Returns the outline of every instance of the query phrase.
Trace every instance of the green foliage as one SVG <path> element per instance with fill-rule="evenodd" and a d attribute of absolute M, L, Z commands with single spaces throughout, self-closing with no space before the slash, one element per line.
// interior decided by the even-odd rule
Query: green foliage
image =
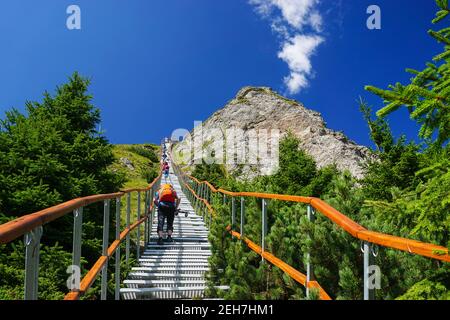
<path fill-rule="evenodd" d="M 320 187 L 320 196 L 332 206 L 350 218 L 371 230 L 407 237 L 443 245 L 448 243 L 449 182 L 448 171 L 449 150 L 445 149 L 426 150 L 425 155 L 419 154 L 418 150 L 398 142 L 384 143 L 378 152 L 379 158 L 377 165 L 373 164 L 369 167 L 369 179 L 364 179 L 362 185 L 347 172 L 339 173 L 333 166 L 316 171 L 303 185 L 294 180 L 283 179 L 282 170 L 292 177 L 310 166 L 311 160 L 299 151 L 294 137 L 289 136 L 281 142 L 280 157 L 288 162 L 290 166 L 280 166 L 280 171 L 273 176 L 258 178 L 250 182 L 237 182 L 230 176 L 218 178 L 227 188 L 236 191 L 278 192 L 286 189 L 306 193 L 301 195 L 314 194 L 314 187 Z M 268 233 L 266 239 L 266 249 L 301 272 L 306 273 L 306 252 L 310 252 L 316 278 L 332 299 L 362 299 L 362 268 L 363 258 L 360 248 L 360 243 L 321 214 L 315 213 L 316 220 L 312 223 L 306 219 L 306 209 L 305 205 L 271 200 L 268 206 Z M 213 203 L 218 215 L 213 222 L 210 234 L 213 254 L 210 259 L 211 275 L 209 295 L 229 299 L 305 299 L 304 288 L 275 267 L 261 263 L 261 257 L 252 252 L 242 243 L 225 232 L 226 226 L 230 224 L 230 199 L 224 206 L 223 198 L 216 195 Z M 381 290 L 377 290 L 376 299 L 394 299 L 415 290 L 413 286 L 425 278 L 437 284 L 440 299 L 446 295 L 440 295 L 442 288 L 448 288 L 449 273 L 439 264 L 432 260 L 398 251 L 380 248 L 376 261 L 382 272 Z M 261 200 L 245 198 L 245 236 L 259 244 L 261 240 Z M 376 173 L 382 174 L 381 168 L 398 172 L 407 167 L 396 163 L 412 156 L 415 164 L 412 173 L 406 170 L 408 178 L 391 181 L 388 174 L 375 181 Z M 380 190 L 386 186 L 392 190 L 392 199 L 385 199 Z M 212 285 L 230 285 L 230 291 L 218 292 Z M 240 231 L 240 215 L 237 213 L 235 230 Z M 368 193 L 376 200 L 368 201 Z M 412 200 L 411 191 L 418 192 Z M 379 122 L 384 130 L 390 129 Z M 202 178 L 208 180 L 207 172 Z M 318 298 L 311 294 L 310 299 Z"/>
<path fill-rule="evenodd" d="M 433 282 L 427 279 L 424 279 L 416 284 L 408 290 L 408 292 L 401 296 L 396 299 L 401 300 L 450 300 L 450 293 L 446 287 L 442 284 L 438 282 Z"/>
<path fill-rule="evenodd" d="M 407 144 L 404 135 L 395 141 L 388 123 L 382 118 L 371 119 L 371 109 L 362 99 L 360 102 L 360 108 L 369 127 L 371 138 L 379 149 L 375 153 L 375 158 L 370 160 L 366 165 L 366 174 L 364 178 L 361 182 L 364 188 L 365 195 L 366 199 L 379 199 L 392 200 L 392 190 L 396 188 L 401 190 L 417 186 L 419 180 L 416 175 L 416 171 L 420 169 L 420 160 L 419 147 L 412 142 Z"/>
<path fill-rule="evenodd" d="M 149 159 L 150 161 L 154 163 L 158 163 L 159 162 L 159 158 L 157 154 L 155 152 L 155 148 L 152 147 L 147 145 L 139 146 L 141 145 L 132 145 L 127 147 L 127 150 L 134 153 Z"/>
<path fill-rule="evenodd" d="M 227 174 L 225 169 L 223 165 L 217 164 L 208 164 L 204 163 L 202 164 L 196 165 L 192 173 L 192 175 L 201 181 L 207 180 L 212 184 L 216 186 L 224 186 L 226 179 Z"/>
<path fill-rule="evenodd" d="M 26 115 L 14 109 L 5 113 L 4 119 L 0 120 L 0 205 L 0 221 L 4 222 L 81 196 L 118 191 L 123 186 L 124 176 L 109 169 L 114 161 L 113 148 L 96 128 L 100 122 L 100 110 L 91 104 L 92 96 L 87 93 L 90 81 L 74 72 L 67 83 L 57 88 L 54 96 L 46 91 L 42 102 L 26 102 Z M 40 295 L 41 299 L 60 299 L 67 292 L 66 283 L 67 276 L 66 269 L 71 263 L 73 216 L 66 215 L 45 226 L 41 244 Z M 2 297 L 19 300 L 23 295 L 24 247 L 20 245 L 0 246 L 0 276 Z M 85 208 L 83 216 L 83 261 L 91 266 L 101 254 L 101 242 L 103 218 L 103 203 L 91 205 Z"/>
<path fill-rule="evenodd" d="M 364 119 L 368 125 L 371 139 L 375 144 L 378 150 L 382 152 L 389 152 L 395 144 L 394 138 L 392 134 L 391 130 L 386 120 L 378 117 L 374 121 L 371 116 L 372 111 L 371 107 L 360 97 L 359 104 L 360 111 L 362 112 Z"/>
<path fill-rule="evenodd" d="M 210 233 L 213 255 L 210 260 L 212 276 L 215 280 L 210 283 L 210 295 L 218 294 L 227 299 L 304 299 L 305 295 L 302 286 L 294 281 L 277 268 L 267 263 L 260 265 L 261 257 L 248 249 L 246 245 L 230 237 L 224 230 L 230 223 L 229 216 L 230 202 L 223 206 L 223 199 L 216 196 L 214 205 L 217 210 L 218 216 L 214 220 Z M 314 160 L 299 149 L 299 142 L 293 135 L 289 135 L 280 142 L 280 169 L 275 175 L 268 177 L 260 177 L 250 182 L 235 181 L 231 176 L 226 176 L 220 170 L 215 171 L 216 181 L 221 182 L 220 186 L 236 191 L 253 191 L 276 192 L 288 194 L 289 192 L 313 194 L 322 194 L 332 187 L 333 178 L 339 174 L 335 167 L 327 167 L 317 171 Z M 303 253 L 310 244 L 311 224 L 305 219 L 306 207 L 299 204 L 295 205 L 275 201 L 268 204 L 268 222 L 267 249 L 271 252 L 299 270 L 304 270 L 304 257 Z M 249 198 L 245 199 L 245 234 L 248 238 L 257 243 L 261 242 L 261 201 Z M 211 173 L 203 166 L 194 170 L 194 177 L 210 181 L 208 174 Z M 230 290 L 219 294 L 211 285 L 225 284 L 230 286 Z M 236 229 L 239 230 L 240 216 L 237 214 Z"/>
<path fill-rule="evenodd" d="M 433 156 L 429 155 L 428 159 L 434 159 L 431 165 L 417 172 L 417 176 L 426 182 L 420 183 L 414 190 L 407 192 L 398 190 L 394 197 L 393 201 L 386 202 L 381 200 L 368 202 L 369 205 L 375 209 L 375 217 L 381 222 L 395 226 L 398 228 L 397 232 L 402 235 L 427 242 L 431 242 L 445 246 L 447 246 L 449 240 L 450 220 L 449 211 L 450 213 L 450 162 L 449 157 L 450 155 L 449 146 L 437 153 L 435 151 Z"/>
<path fill-rule="evenodd" d="M 54 246 L 41 246 L 40 257 L 39 292 L 39 299 L 49 300 L 62 299 L 67 291 L 66 280 L 69 276 L 66 272 L 67 267 L 72 264 L 72 255 L 56 243 Z M 24 253 L 25 249 L 22 241 L 9 245 L 0 247 L 0 281 L 0 300 L 20 300 L 24 298 L 23 285 L 25 273 L 24 268 L 25 262 Z M 87 263 L 83 258 L 82 264 Z"/>
<path fill-rule="evenodd" d="M 368 164 L 366 177 L 361 181 L 364 196 L 366 200 L 362 210 L 367 218 L 366 226 L 379 231 L 450 247 L 449 237 L 450 223 L 450 177 L 448 172 L 450 156 L 448 142 L 450 131 L 450 93 L 449 89 L 450 29 L 446 28 L 439 31 L 429 31 L 430 35 L 445 45 L 445 51 L 432 59 L 441 65 L 427 63 L 427 68 L 422 71 L 406 69 L 414 75 L 409 84 L 405 86 L 398 83 L 389 90 L 383 90 L 369 86 L 365 88 L 384 99 L 386 106 L 377 112 L 378 118 L 372 121 L 370 108 L 361 100 L 360 107 L 369 126 L 371 137 L 377 146 L 377 159 Z M 393 251 L 384 253 L 381 258 L 383 263 L 382 270 L 390 270 L 383 278 L 383 287 L 387 285 L 391 288 L 383 295 L 387 298 L 412 299 L 447 299 L 450 286 L 448 267 L 417 256 L 408 258 L 402 252 Z M 384 117 L 402 106 L 407 106 L 412 119 L 422 125 L 419 135 L 430 146 L 422 151 L 419 146 L 412 143 L 407 144 L 405 137 L 395 140 Z M 441 22 L 449 15 L 448 0 L 436 0 L 439 8 L 433 23 Z"/>
<path fill-rule="evenodd" d="M 410 84 L 391 86 L 391 90 L 383 90 L 372 87 L 366 88 L 381 96 L 388 105 L 378 112 L 378 118 L 372 119 L 371 108 L 361 99 L 360 108 L 370 130 L 370 135 L 376 146 L 373 158 L 367 165 L 365 177 L 358 181 L 347 172 L 339 173 L 334 166 L 317 170 L 314 160 L 299 149 L 299 141 L 290 133 L 280 144 L 280 168 L 273 176 L 259 177 L 250 182 L 239 182 L 219 170 L 214 177 L 220 186 L 235 191 L 249 191 L 321 197 L 340 212 L 370 230 L 450 247 L 450 145 L 446 144 L 450 134 L 449 91 L 450 28 L 428 33 L 446 45 L 446 51 L 433 59 L 442 62 L 440 66 L 428 64 L 424 71 L 407 70 L 415 75 Z M 321 214 L 316 213 L 314 222 L 307 221 L 305 205 L 271 200 L 268 206 L 268 233 L 266 239 L 266 249 L 301 272 L 305 273 L 307 253 L 314 268 L 315 277 L 328 294 L 335 299 L 362 299 L 363 257 L 360 248 L 361 243 Z M 222 198 L 216 198 L 214 204 L 219 217 L 213 222 L 210 239 L 213 247 L 213 255 L 210 260 L 213 276 L 210 284 L 230 285 L 230 291 L 218 294 L 227 299 L 305 299 L 304 289 L 275 267 L 261 263 L 261 259 L 244 245 L 224 232 L 226 226 L 230 224 L 231 201 L 224 205 Z M 382 272 L 381 289 L 376 291 L 376 299 L 449 299 L 450 277 L 449 264 L 392 249 L 380 248 L 375 262 Z M 420 135 L 428 144 L 407 143 L 405 136 L 395 139 L 387 121 L 383 117 L 402 106 L 409 107 L 411 118 L 422 124 Z M 245 236 L 257 244 L 261 243 L 261 201 L 245 197 Z M 443 21 L 449 14 L 448 0 L 438 0 L 439 11 L 434 22 Z M 193 172 L 205 180 L 209 180 L 209 172 L 203 169 Z M 238 213 L 235 228 L 239 232 L 240 218 Z M 318 298 L 312 294 L 309 299 Z"/>
<path fill-rule="evenodd" d="M 384 117 L 403 106 L 407 107 L 410 113 L 410 117 L 422 125 L 419 133 L 420 137 L 427 139 L 435 138 L 435 143 L 439 145 L 445 144 L 450 137 L 450 69 L 449 65 L 450 59 L 450 28 L 447 27 L 438 31 L 429 30 L 428 34 L 444 45 L 444 52 L 433 58 L 436 63 L 440 63 L 440 65 L 433 63 L 427 63 L 427 68 L 421 71 L 407 69 L 407 72 L 412 73 L 414 76 L 409 84 L 405 85 L 398 83 L 389 86 L 389 90 L 385 90 L 370 86 L 365 86 L 367 90 L 383 98 L 386 105 L 376 113 L 380 117 Z M 433 23 L 441 22 L 448 16 L 449 12 L 448 1 L 444 0 L 435 0 L 440 9 L 437 13 Z"/>
<path fill-rule="evenodd" d="M 5 119 L 0 122 L 0 182 L 3 187 L 0 192 L 1 206 L 0 211 L 7 216 L 17 216 L 35 211 L 76 197 L 104 192 L 117 191 L 122 182 L 119 177 L 107 168 L 114 160 L 111 147 L 104 138 L 97 133 L 95 129 L 100 120 L 99 110 L 89 103 L 92 97 L 86 94 L 89 81 L 75 73 L 68 83 L 58 88 L 55 96 L 45 93 L 43 103 L 27 102 L 28 117 L 15 110 L 7 112 Z"/>
<path fill-rule="evenodd" d="M 129 188 L 144 187 L 153 180 L 159 174 L 160 166 L 159 159 L 157 155 L 159 151 L 159 147 L 148 144 L 142 145 L 113 145 L 113 152 L 115 159 L 114 163 L 110 167 L 111 170 L 122 176 L 126 179 L 124 187 Z M 129 168 L 122 163 L 122 159 L 128 159 L 131 163 L 133 167 L 132 169 Z"/>
<path fill-rule="evenodd" d="M 274 187 L 273 191 L 277 193 L 296 195 L 304 195 L 305 193 L 303 189 L 308 186 L 317 174 L 316 166 L 313 159 L 303 151 L 299 149 L 299 140 L 290 132 L 285 138 L 280 141 L 279 157 L 279 169 L 271 178 Z"/>

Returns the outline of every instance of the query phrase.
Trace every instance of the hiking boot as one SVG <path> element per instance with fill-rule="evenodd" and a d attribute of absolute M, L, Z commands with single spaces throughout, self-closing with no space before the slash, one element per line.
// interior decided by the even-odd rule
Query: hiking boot
<path fill-rule="evenodd" d="M 157 242 L 157 245 L 163 245 L 163 238 L 160 237 Z"/>

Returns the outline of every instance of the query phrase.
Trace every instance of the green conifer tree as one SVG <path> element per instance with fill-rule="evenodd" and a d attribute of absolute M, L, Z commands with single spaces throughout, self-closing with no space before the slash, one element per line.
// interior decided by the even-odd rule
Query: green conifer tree
<path fill-rule="evenodd" d="M 440 145 L 444 144 L 450 137 L 450 27 L 445 27 L 439 31 L 429 30 L 428 34 L 444 45 L 444 52 L 438 55 L 433 58 L 433 63 L 427 63 L 426 68 L 421 71 L 410 69 L 405 70 L 414 75 L 409 84 L 405 85 L 398 83 L 389 86 L 389 90 L 385 90 L 372 86 L 366 86 L 366 90 L 370 91 L 384 99 L 386 105 L 376 113 L 380 117 L 384 117 L 403 106 L 407 107 L 410 113 L 410 118 L 421 124 L 419 136 L 430 141 L 433 139 L 435 144 Z M 431 21 L 435 24 L 444 21 L 448 22 L 448 18 L 450 11 L 448 4 L 448 0 L 435 0 L 440 10 L 436 13 L 436 17 Z"/>

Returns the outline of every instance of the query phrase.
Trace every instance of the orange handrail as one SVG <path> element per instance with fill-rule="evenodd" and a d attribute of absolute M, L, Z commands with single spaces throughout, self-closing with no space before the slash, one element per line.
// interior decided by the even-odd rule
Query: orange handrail
<path fill-rule="evenodd" d="M 77 209 L 99 201 L 115 199 L 123 196 L 132 192 L 143 192 L 151 190 L 161 177 L 161 171 L 158 176 L 145 188 L 135 188 L 122 190 L 119 192 L 108 194 L 100 194 L 77 198 L 34 213 L 29 214 L 0 225 L 0 244 L 6 244 L 31 231 L 37 227 L 41 226 L 57 219 Z M 137 221 L 132 225 L 120 233 L 120 238 L 115 240 L 109 247 L 105 256 L 102 255 L 84 277 L 81 282 L 79 290 L 70 292 L 65 296 L 64 300 L 77 300 L 90 288 L 103 267 L 112 256 L 117 248 L 123 241 L 129 233 L 147 220 L 149 216 L 146 212 L 144 217 Z M 154 206 L 151 203 L 151 208 Z"/>
<path fill-rule="evenodd" d="M 193 194 L 195 198 L 204 203 L 205 205 L 211 213 L 211 214 L 215 215 L 215 212 L 212 207 L 206 199 L 204 199 L 197 195 L 195 191 L 186 183 L 184 183 L 185 187 L 187 187 L 192 194 Z"/>
<path fill-rule="evenodd" d="M 241 240 L 243 240 L 250 249 L 261 256 L 268 261 L 286 273 L 299 283 L 308 288 L 314 288 L 318 289 L 320 299 L 325 300 L 331 300 L 331 298 L 326 292 L 319 284 L 317 281 L 307 281 L 307 277 L 302 273 L 267 251 L 263 251 L 261 247 L 256 244 L 246 237 L 242 237 L 240 233 L 232 230 L 231 226 L 228 226 L 226 229 L 231 235 Z M 214 210 L 207 200 L 200 197 L 187 183 L 183 181 L 183 185 L 191 192 L 194 197 L 204 203 L 212 215 L 216 214 Z"/>
<path fill-rule="evenodd" d="M 271 199 L 309 204 L 337 225 L 355 238 L 382 246 L 400 250 L 419 255 L 446 262 L 450 262 L 450 256 L 447 248 L 437 245 L 395 236 L 372 231 L 368 230 L 343 214 L 324 201 L 318 198 L 287 195 L 272 194 L 251 192 L 233 192 L 219 188 L 219 190 L 206 181 L 200 181 L 194 177 L 187 175 L 187 177 L 200 184 L 204 184 L 208 186 L 212 192 L 219 193 L 235 197 L 253 197 L 263 199 Z"/>
<path fill-rule="evenodd" d="M 96 202 L 118 198 L 132 192 L 142 192 L 150 190 L 156 182 L 161 177 L 161 173 L 148 187 L 142 188 L 126 189 L 116 193 L 94 195 L 73 199 L 68 201 L 42 210 L 34 213 L 28 214 L 0 225 L 0 244 L 6 244 L 31 231 L 37 227 L 41 226 L 57 219 L 78 208 L 83 207 Z"/>
<path fill-rule="evenodd" d="M 78 291 L 74 291 L 70 292 L 65 296 L 64 300 L 78 300 L 92 285 L 100 272 L 106 263 L 113 255 L 118 246 L 125 240 L 127 235 L 136 228 L 146 221 L 150 217 L 147 212 L 146 212 L 143 218 L 140 219 L 120 233 L 119 239 L 117 239 L 108 247 L 106 256 L 101 256 L 94 265 L 83 278 L 80 283 L 80 287 Z M 162 173 L 159 174 L 148 187 L 144 188 L 127 189 L 123 191 L 124 194 L 129 193 L 135 191 L 139 192 L 151 190 L 154 185 L 161 177 Z M 152 203 L 150 207 L 150 211 L 153 208 L 154 204 Z"/>
<path fill-rule="evenodd" d="M 319 296 L 321 300 L 331 300 L 331 298 L 326 292 L 319 284 L 317 281 L 311 281 L 307 282 L 307 276 L 297 270 L 272 254 L 266 251 L 262 251 L 262 248 L 252 241 L 245 237 L 242 237 L 240 233 L 231 230 L 231 226 L 227 226 L 227 231 L 233 236 L 239 239 L 244 241 L 251 250 L 257 253 L 265 259 L 282 270 L 283 271 L 296 281 L 300 283 L 304 286 L 310 288 L 317 288 L 319 292 Z"/>
<path fill-rule="evenodd" d="M 113 255 L 118 246 L 123 242 L 128 234 L 137 227 L 143 223 L 150 217 L 146 214 L 144 217 L 134 223 L 134 224 L 122 231 L 118 240 L 113 241 L 113 243 L 108 247 L 106 256 L 101 256 L 80 282 L 80 288 L 78 291 L 74 291 L 70 292 L 65 296 L 64 300 L 78 300 L 92 285 L 100 272 L 106 263 Z"/>

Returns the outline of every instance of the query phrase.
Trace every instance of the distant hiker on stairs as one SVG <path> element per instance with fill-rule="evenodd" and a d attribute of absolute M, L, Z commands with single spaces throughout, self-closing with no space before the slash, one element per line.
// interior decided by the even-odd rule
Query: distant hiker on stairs
<path fill-rule="evenodd" d="M 165 161 L 163 165 L 163 170 L 165 179 L 167 179 L 169 175 L 169 171 L 170 167 L 167 161 Z"/>
<path fill-rule="evenodd" d="M 173 242 L 172 236 L 173 230 L 173 224 L 176 210 L 178 210 L 181 200 L 174 189 L 171 184 L 164 184 L 156 193 L 154 203 L 158 210 L 158 223 L 157 230 L 159 238 L 157 243 L 162 246 L 163 242 L 163 229 L 166 218 L 167 220 L 167 242 Z"/>

